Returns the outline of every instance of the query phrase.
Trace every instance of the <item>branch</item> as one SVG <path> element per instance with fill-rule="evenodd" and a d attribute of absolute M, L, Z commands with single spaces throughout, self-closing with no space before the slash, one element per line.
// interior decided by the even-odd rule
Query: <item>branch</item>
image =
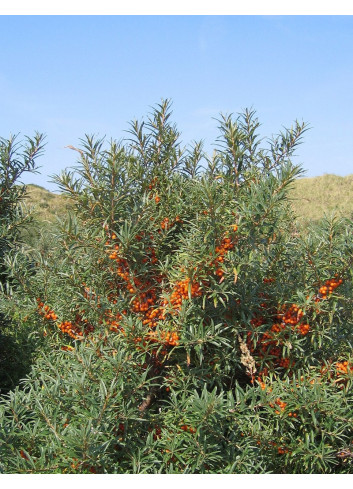
<path fill-rule="evenodd" d="M 149 408 L 155 397 L 155 393 L 156 389 L 152 387 L 146 398 L 140 405 L 138 408 L 141 413 L 143 413 L 145 410 Z"/>

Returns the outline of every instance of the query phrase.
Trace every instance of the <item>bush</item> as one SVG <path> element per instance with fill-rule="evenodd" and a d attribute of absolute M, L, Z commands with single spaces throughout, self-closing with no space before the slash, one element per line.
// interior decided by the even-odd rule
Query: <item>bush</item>
<path fill-rule="evenodd" d="M 26 194 L 26 187 L 20 184 L 20 179 L 24 172 L 36 172 L 36 159 L 42 153 L 43 145 L 43 135 L 36 133 L 33 139 L 27 137 L 24 143 L 18 142 L 15 136 L 7 140 L 0 137 L 0 393 L 5 392 L 16 385 L 18 381 L 25 373 L 28 368 L 29 344 L 18 323 L 9 321 L 9 315 L 11 316 L 9 309 L 10 304 L 9 299 L 12 294 L 12 269 L 15 259 L 26 260 L 25 256 L 21 256 L 20 248 L 22 243 L 22 234 L 31 221 L 31 215 L 22 204 Z"/>
<path fill-rule="evenodd" d="M 12 276 L 18 290 L 27 291 L 21 305 L 29 325 L 38 324 L 37 336 L 45 339 L 47 345 L 29 377 L 2 404 L 2 463 L 4 472 L 151 473 L 326 473 L 352 472 L 352 409 L 350 392 L 353 370 L 350 339 L 352 334 L 352 225 L 348 220 L 327 219 L 304 236 L 298 231 L 286 192 L 302 170 L 290 161 L 307 127 L 297 122 L 262 148 L 257 132 L 259 124 L 253 111 L 246 111 L 236 118 L 221 115 L 219 145 L 212 158 L 203 153 L 202 142 L 182 149 L 176 127 L 170 121 L 170 102 L 163 101 L 144 123 L 132 122 L 129 141 L 108 143 L 87 135 L 81 144 L 79 166 L 56 177 L 60 188 L 72 199 L 74 209 L 55 238 L 55 247 L 37 253 L 37 274 L 31 275 L 19 263 Z"/>

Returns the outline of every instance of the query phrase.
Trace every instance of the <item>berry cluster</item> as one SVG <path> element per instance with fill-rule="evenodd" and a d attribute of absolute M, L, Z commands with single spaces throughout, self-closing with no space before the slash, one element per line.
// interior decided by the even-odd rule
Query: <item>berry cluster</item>
<path fill-rule="evenodd" d="M 78 314 L 76 316 L 75 321 L 65 321 L 61 322 L 57 321 L 58 317 L 54 311 L 50 309 L 48 305 L 44 305 L 40 298 L 37 299 L 38 306 L 38 310 L 39 314 L 43 316 L 45 320 L 55 321 L 58 327 L 63 333 L 68 334 L 71 338 L 76 339 L 82 339 L 83 335 L 87 335 L 95 330 L 94 329 L 93 325 L 89 324 L 87 320 L 82 318 L 82 316 Z"/>
<path fill-rule="evenodd" d="M 128 261 L 120 256 L 119 244 L 110 241 L 117 238 L 114 232 L 106 243 L 109 258 L 115 261 L 117 267 L 114 273 L 124 281 L 116 284 L 116 293 L 112 293 L 108 299 L 114 303 L 118 302 L 115 296 L 124 290 L 133 295 L 129 308 L 131 312 L 137 315 L 148 329 L 143 339 L 139 337 L 134 339 L 134 343 L 144 343 L 158 342 L 168 346 L 178 346 L 179 336 L 176 331 L 155 331 L 160 322 L 165 320 L 168 314 L 172 315 L 179 313 L 183 301 L 201 296 L 202 292 L 199 284 L 186 279 L 178 282 L 168 291 L 163 290 L 162 284 L 163 276 L 152 271 L 142 280 L 131 273 Z M 121 314 L 110 317 L 106 322 L 110 325 L 110 329 L 114 331 L 123 331 L 119 322 L 122 318 Z M 149 261 L 153 266 L 158 261 L 155 253 L 155 249 L 152 245 L 147 248 L 148 256 L 143 259 L 143 263 Z M 167 217 L 162 221 L 161 228 L 166 229 L 176 222 L 181 222 L 179 216 L 171 223 Z M 139 242 L 143 236 L 137 234 L 136 238 Z M 150 240 L 153 244 L 153 235 L 149 235 Z"/>
<path fill-rule="evenodd" d="M 75 339 L 79 339 L 81 337 L 86 336 L 93 332 L 95 328 L 93 325 L 89 324 L 87 320 L 82 318 L 81 316 L 77 315 L 74 322 L 70 321 L 65 321 L 57 324 L 58 328 L 64 333 L 68 334 L 71 338 Z"/>
<path fill-rule="evenodd" d="M 191 282 L 189 278 L 184 279 L 186 280 L 180 281 L 176 284 L 173 291 L 170 296 L 170 301 L 171 305 L 174 310 L 180 310 L 183 301 L 188 300 L 189 296 L 189 289 L 190 291 L 190 297 L 193 298 L 201 296 L 202 294 L 201 288 L 199 284 Z M 167 300 L 163 300 L 163 306 L 167 306 L 168 302 Z"/>
<path fill-rule="evenodd" d="M 129 267 L 127 260 L 119 256 L 119 245 L 115 243 L 113 251 L 108 251 L 110 259 L 115 261 L 117 264 L 116 274 L 126 282 L 126 286 L 127 290 L 131 293 L 135 292 L 134 284 L 132 282 L 130 278 L 130 274 Z M 109 240 L 106 244 L 106 246 L 109 246 Z"/>
<path fill-rule="evenodd" d="M 278 414 L 279 414 L 284 411 L 287 405 L 288 404 L 282 401 L 281 401 L 278 397 L 273 405 L 273 403 L 269 403 L 270 407 L 271 407 L 276 409 L 275 413 Z"/>
<path fill-rule="evenodd" d="M 182 223 L 182 222 L 179 216 L 176 216 L 176 217 L 174 221 L 172 221 L 167 217 L 164 218 L 161 223 L 160 228 L 163 230 L 167 230 L 174 226 L 177 222 Z"/>
<path fill-rule="evenodd" d="M 185 425 L 185 424 L 181 426 L 181 430 L 185 431 L 186 432 L 192 433 L 192 434 L 196 433 L 196 429 L 188 425 Z"/>
<path fill-rule="evenodd" d="M 259 335 L 256 347 L 253 346 L 252 333 L 248 332 L 247 346 L 252 354 L 256 354 L 259 360 L 265 359 L 269 360 L 274 368 L 280 367 L 288 369 L 294 365 L 294 361 L 287 357 L 283 358 L 282 347 L 284 343 L 288 338 L 290 331 L 299 333 L 302 336 L 306 336 L 311 330 L 310 325 L 304 321 L 304 311 L 296 304 L 280 306 L 277 313 L 273 315 L 272 311 L 267 311 L 270 318 L 266 320 L 264 315 L 255 315 L 250 322 L 255 329 L 260 327 L 271 321 L 271 317 L 275 317 L 276 322 L 272 324 L 269 330 Z M 315 297 L 315 302 L 327 298 L 330 293 L 336 288 L 344 282 L 336 274 L 335 278 L 327 280 L 325 286 L 320 287 L 318 296 Z M 261 370 L 257 378 L 260 383 L 267 374 L 267 368 Z M 268 284 L 273 279 L 264 279 Z M 266 307 L 266 303 L 262 303 L 260 307 Z"/>
<path fill-rule="evenodd" d="M 158 178 L 156 177 L 152 178 L 152 179 L 148 187 L 149 189 L 150 190 L 151 190 L 156 186 L 158 182 Z"/>
<path fill-rule="evenodd" d="M 163 343 L 166 345 L 172 346 L 176 346 L 178 345 L 179 337 L 177 333 L 178 332 L 160 331 L 162 332 L 153 331 L 149 331 L 146 336 L 150 340 L 148 341 L 155 342 Z"/>
<path fill-rule="evenodd" d="M 264 278 L 263 281 L 265 283 L 271 283 L 275 282 L 275 278 L 271 277 L 267 277 L 269 278 Z"/>
<path fill-rule="evenodd" d="M 49 308 L 49 306 L 44 304 L 41 300 L 40 298 L 37 298 L 38 307 L 39 311 L 38 311 L 40 315 L 44 317 L 44 319 L 49 320 L 56 321 L 58 317 L 53 310 Z"/>
<path fill-rule="evenodd" d="M 281 326 L 290 325 L 293 330 L 296 330 L 303 336 L 307 335 L 310 331 L 310 325 L 305 323 L 301 323 L 302 317 L 303 319 L 304 314 L 303 310 L 299 308 L 296 304 L 292 304 L 284 313 L 282 316 L 282 321 Z M 281 314 L 277 317 L 281 318 Z"/>
<path fill-rule="evenodd" d="M 78 339 L 81 334 L 81 330 L 77 324 L 75 324 L 71 321 L 65 321 L 58 324 L 58 328 L 64 333 L 68 334 L 71 338 L 76 339 Z"/>
<path fill-rule="evenodd" d="M 326 280 L 325 285 L 324 285 L 319 288 L 319 294 L 318 299 L 326 299 L 337 287 L 343 283 L 343 279 L 338 279 L 338 275 L 335 275 L 335 278 L 330 279 Z"/>
<path fill-rule="evenodd" d="M 222 267 L 222 263 L 224 262 L 225 255 L 231 250 L 234 248 L 234 242 L 232 242 L 231 238 L 230 238 L 226 236 L 222 240 L 222 241 L 219 246 L 216 246 L 215 251 L 217 255 L 216 259 L 212 262 L 211 261 L 211 266 L 214 265 L 215 267 L 215 275 L 221 278 L 223 277 L 225 272 L 224 271 Z M 233 228 L 235 231 L 237 228 L 236 224 Z"/>
<path fill-rule="evenodd" d="M 348 363 L 350 362 L 346 361 L 342 361 L 344 362 L 337 362 L 336 365 L 337 377 L 344 375 L 346 375 L 349 373 L 353 373 L 353 366 Z"/>

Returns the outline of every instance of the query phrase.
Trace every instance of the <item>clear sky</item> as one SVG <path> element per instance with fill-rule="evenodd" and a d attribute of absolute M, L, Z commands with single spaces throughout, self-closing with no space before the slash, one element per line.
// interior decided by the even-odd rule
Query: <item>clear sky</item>
<path fill-rule="evenodd" d="M 295 119 L 306 122 L 312 127 L 305 135 L 303 144 L 298 148 L 296 162 L 301 163 L 309 177 L 332 172 L 341 176 L 353 173 L 353 16 L 171 16 L 0 16 L 0 136 L 7 137 L 11 134 L 33 135 L 35 129 L 48 135 L 45 155 L 38 161 L 41 165 L 40 174 L 27 176 L 24 181 L 55 190 L 55 186 L 49 182 L 51 175 L 76 164 L 77 154 L 64 146 L 77 145 L 86 132 L 119 139 L 127 137 L 128 121 L 144 117 L 161 98 L 171 98 L 173 102 L 173 118 L 182 134 L 182 141 L 186 144 L 193 140 L 205 139 L 206 148 L 211 152 L 218 133 L 216 119 L 220 113 L 237 113 L 248 106 L 254 108 L 261 123 L 261 135 L 267 137 L 291 125 Z"/>

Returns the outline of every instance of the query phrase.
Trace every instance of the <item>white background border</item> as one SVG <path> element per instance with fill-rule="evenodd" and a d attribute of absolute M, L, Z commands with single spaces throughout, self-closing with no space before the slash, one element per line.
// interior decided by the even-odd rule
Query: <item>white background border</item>
<path fill-rule="evenodd" d="M 4 0 L 0 6 L 0 14 L 5 15 L 128 15 L 251 15 L 353 15 L 353 3 L 348 0 L 338 0 L 334 2 L 306 0 L 297 0 L 293 2 L 287 2 L 283 0 L 212 0 L 197 1 L 193 0 L 131 0 L 126 3 L 120 0 L 89 0 L 85 1 L 77 0 L 12 0 Z"/>

